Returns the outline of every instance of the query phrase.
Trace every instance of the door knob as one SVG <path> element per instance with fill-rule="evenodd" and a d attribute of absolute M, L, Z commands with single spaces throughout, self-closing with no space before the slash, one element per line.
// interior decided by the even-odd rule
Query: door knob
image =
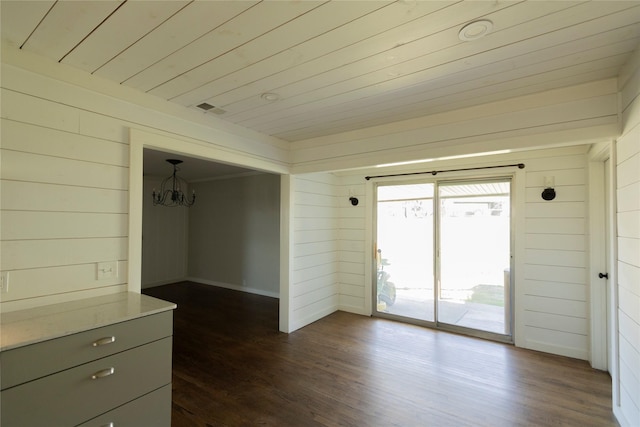
<path fill-rule="evenodd" d="M 600 273 L 599 272 L 598 277 L 602 279 L 603 278 L 604 278 L 608 279 L 609 277 L 608 278 L 608 273 Z"/>

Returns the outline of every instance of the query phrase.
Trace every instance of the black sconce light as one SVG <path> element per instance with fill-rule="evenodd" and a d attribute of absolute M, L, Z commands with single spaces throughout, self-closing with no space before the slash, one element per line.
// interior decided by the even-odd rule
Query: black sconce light
<path fill-rule="evenodd" d="M 349 199 L 350 201 L 353 206 L 357 206 L 359 202 L 359 200 L 355 197 L 351 196 Z"/>
<path fill-rule="evenodd" d="M 546 201 L 550 201 L 555 199 L 556 195 L 555 189 L 553 188 L 554 186 L 554 177 L 552 176 L 550 177 L 544 177 L 544 184 L 545 188 L 541 194 L 542 199 Z"/>

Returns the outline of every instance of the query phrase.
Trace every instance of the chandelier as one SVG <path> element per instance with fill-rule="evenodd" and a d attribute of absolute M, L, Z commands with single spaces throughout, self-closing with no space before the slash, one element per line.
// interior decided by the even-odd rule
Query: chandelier
<path fill-rule="evenodd" d="M 195 191 L 193 191 L 190 200 L 182 190 L 183 186 L 186 190 L 187 185 L 186 181 L 178 176 L 177 175 L 178 168 L 177 165 L 183 162 L 182 160 L 172 159 L 166 159 L 167 162 L 173 165 L 173 173 L 162 181 L 160 191 L 157 193 L 154 187 L 153 192 L 153 205 L 160 205 L 170 207 L 182 206 L 191 207 L 195 202 Z"/>

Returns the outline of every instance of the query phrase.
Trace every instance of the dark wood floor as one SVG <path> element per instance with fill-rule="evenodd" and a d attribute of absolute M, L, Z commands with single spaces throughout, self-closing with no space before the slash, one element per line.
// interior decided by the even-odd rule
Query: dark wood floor
<path fill-rule="evenodd" d="M 391 321 L 338 312 L 291 334 L 278 333 L 278 300 L 192 283 L 180 283 L 145 290 L 144 293 L 177 303 L 175 314 L 172 426 L 567 426 L 616 426 L 611 407 L 611 388 L 609 374 L 591 369 L 587 362 L 520 349 L 508 345 L 441 332 Z"/>

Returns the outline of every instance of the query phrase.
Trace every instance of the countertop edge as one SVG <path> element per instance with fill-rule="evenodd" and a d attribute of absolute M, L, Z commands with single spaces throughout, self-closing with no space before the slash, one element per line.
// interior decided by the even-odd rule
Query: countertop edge
<path fill-rule="evenodd" d="M 177 308 L 176 304 L 153 297 L 132 292 L 124 292 L 102 296 L 94 297 L 4 313 L 0 316 L 0 352 L 6 351 L 102 327 L 172 310 Z"/>

